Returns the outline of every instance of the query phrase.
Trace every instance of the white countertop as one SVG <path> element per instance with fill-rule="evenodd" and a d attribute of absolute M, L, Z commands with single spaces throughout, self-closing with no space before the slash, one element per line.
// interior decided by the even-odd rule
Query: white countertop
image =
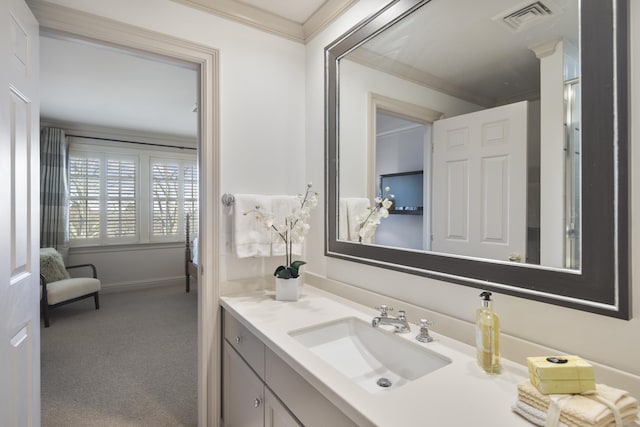
<path fill-rule="evenodd" d="M 470 426 L 513 427 L 534 425 L 512 412 L 511 407 L 517 397 L 517 384 L 528 378 L 527 367 L 502 359 L 502 374 L 489 376 L 476 365 L 475 348 L 433 332 L 434 343 L 421 344 L 414 339 L 420 329 L 412 324 L 412 333 L 397 335 L 449 358 L 452 362 L 448 365 L 398 388 L 377 394 L 372 394 L 352 382 L 287 333 L 291 331 L 348 317 L 357 317 L 369 322 L 379 312 L 304 284 L 299 302 L 276 302 L 272 291 L 255 291 L 220 297 L 221 305 L 242 323 L 274 352 L 360 426 L 372 426 L 389 427 L 426 425 L 460 427 Z M 395 307 L 396 313 L 403 307 Z M 418 319 L 408 319 L 412 323 Z"/>

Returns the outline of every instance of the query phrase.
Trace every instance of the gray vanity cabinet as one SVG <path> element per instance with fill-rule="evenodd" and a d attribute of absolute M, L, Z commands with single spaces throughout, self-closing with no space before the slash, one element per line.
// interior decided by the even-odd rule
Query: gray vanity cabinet
<path fill-rule="evenodd" d="M 222 372 L 223 390 L 222 399 L 224 427 L 297 427 L 301 426 L 288 410 L 265 385 L 265 345 L 225 311 L 224 316 L 224 330 Z"/>
<path fill-rule="evenodd" d="M 222 372 L 222 403 L 224 427 L 325 427 L 329 425 L 333 427 L 352 427 L 357 425 L 272 351 L 227 311 L 223 309 L 223 326 L 224 330 Z"/>

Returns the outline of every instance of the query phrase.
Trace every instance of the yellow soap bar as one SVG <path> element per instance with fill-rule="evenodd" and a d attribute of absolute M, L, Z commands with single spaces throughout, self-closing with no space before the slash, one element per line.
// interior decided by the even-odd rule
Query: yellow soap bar
<path fill-rule="evenodd" d="M 595 378 L 593 368 L 589 363 L 577 356 L 571 355 L 555 356 L 529 357 L 527 359 L 531 383 L 543 394 L 567 393 L 583 393 L 595 390 Z"/>
<path fill-rule="evenodd" d="M 532 377 L 532 384 L 543 394 L 572 394 L 585 393 L 595 391 L 595 383 L 593 379 L 587 380 L 541 380 L 537 377 Z"/>

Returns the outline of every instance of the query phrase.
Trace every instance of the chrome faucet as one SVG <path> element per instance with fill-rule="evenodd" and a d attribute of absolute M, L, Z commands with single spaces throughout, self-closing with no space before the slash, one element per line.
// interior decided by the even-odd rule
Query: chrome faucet
<path fill-rule="evenodd" d="M 405 311 L 403 310 L 399 310 L 399 314 L 397 318 L 388 316 L 388 312 L 394 309 L 386 305 L 382 305 L 374 308 L 380 311 L 380 315 L 373 318 L 372 325 L 374 328 L 380 325 L 390 325 L 394 326 L 394 333 L 405 333 L 410 332 L 410 327 L 406 318 Z"/>

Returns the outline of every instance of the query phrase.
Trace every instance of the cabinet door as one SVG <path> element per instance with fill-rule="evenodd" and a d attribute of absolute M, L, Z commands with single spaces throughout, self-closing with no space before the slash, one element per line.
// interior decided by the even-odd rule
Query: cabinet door
<path fill-rule="evenodd" d="M 225 427 L 262 427 L 264 423 L 264 387 L 263 383 L 240 357 L 237 352 L 224 340 L 223 349 L 223 418 Z"/>
<path fill-rule="evenodd" d="M 272 393 L 267 389 L 265 387 L 265 405 L 264 409 L 265 413 L 265 427 L 303 427 L 297 421 Z"/>

